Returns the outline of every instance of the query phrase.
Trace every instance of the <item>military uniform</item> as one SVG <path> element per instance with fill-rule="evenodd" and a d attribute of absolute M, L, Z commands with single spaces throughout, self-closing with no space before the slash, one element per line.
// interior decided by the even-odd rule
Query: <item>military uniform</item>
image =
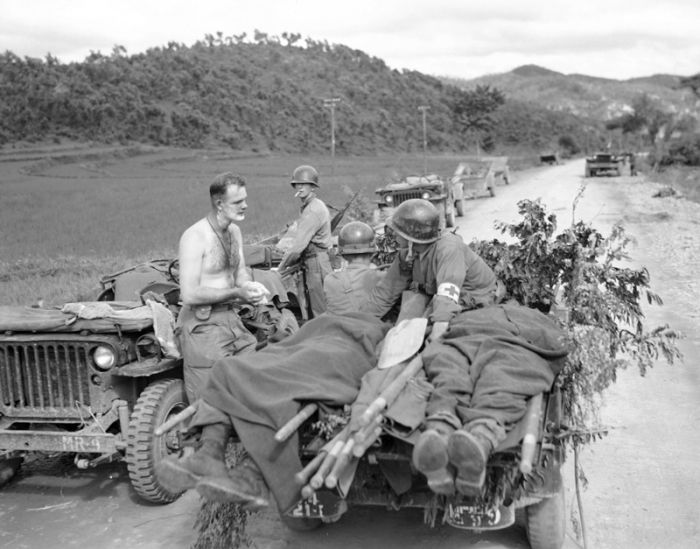
<path fill-rule="evenodd" d="M 292 257 L 297 256 L 303 261 L 306 272 L 306 279 L 310 304 L 313 316 L 318 316 L 326 310 L 326 305 L 323 287 L 323 280 L 332 270 L 328 253 L 331 243 L 330 214 L 325 204 L 315 196 L 311 197 L 301 205 L 301 215 L 297 221 L 296 233 L 292 243 L 286 254 Z"/>
<path fill-rule="evenodd" d="M 495 302 L 496 288 L 496 276 L 487 264 L 458 236 L 452 233 L 442 235 L 414 258 L 412 265 L 403 265 L 398 255 L 391 265 L 386 276 L 375 288 L 362 310 L 380 317 L 387 313 L 401 295 L 402 291 L 410 288 L 422 292 L 432 298 L 430 318 L 433 322 L 448 322 L 459 312 L 490 305 Z"/>
<path fill-rule="evenodd" d="M 324 290 L 326 301 L 327 312 L 338 314 L 345 314 L 349 312 L 357 312 L 368 298 L 374 288 L 385 274 L 384 272 L 361 263 L 349 263 L 343 270 L 330 273 L 324 280 Z"/>

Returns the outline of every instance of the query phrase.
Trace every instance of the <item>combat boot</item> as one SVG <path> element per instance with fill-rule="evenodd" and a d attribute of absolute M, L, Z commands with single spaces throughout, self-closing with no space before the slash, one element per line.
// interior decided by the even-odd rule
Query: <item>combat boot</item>
<path fill-rule="evenodd" d="M 269 490 L 260 470 L 250 456 L 246 455 L 243 460 L 224 476 L 204 476 L 196 483 L 196 490 L 202 497 L 210 501 L 225 503 L 239 503 L 247 510 L 256 510 L 269 506 Z"/>
<path fill-rule="evenodd" d="M 487 461 L 493 447 L 492 442 L 479 433 L 474 433 L 461 428 L 450 435 L 447 450 L 450 462 L 456 469 L 457 473 L 455 484 L 457 491 L 464 495 L 471 496 L 477 496 L 481 494 L 485 481 Z"/>
<path fill-rule="evenodd" d="M 225 461 L 225 451 L 228 440 L 232 433 L 231 424 L 217 423 L 203 427 L 200 440 L 201 444 L 196 452 L 183 458 L 168 457 L 157 465 L 157 473 L 159 482 L 168 490 L 175 493 L 195 488 L 199 480 L 204 477 L 228 478 L 228 471 Z"/>
<path fill-rule="evenodd" d="M 434 493 L 449 495 L 455 492 L 454 480 L 454 473 L 449 465 L 448 442 L 450 435 L 455 431 L 455 427 L 448 422 L 438 419 L 434 420 L 428 419 L 426 423 L 426 429 L 422 432 L 414 446 L 412 457 L 414 467 L 426 477 L 430 488 Z"/>

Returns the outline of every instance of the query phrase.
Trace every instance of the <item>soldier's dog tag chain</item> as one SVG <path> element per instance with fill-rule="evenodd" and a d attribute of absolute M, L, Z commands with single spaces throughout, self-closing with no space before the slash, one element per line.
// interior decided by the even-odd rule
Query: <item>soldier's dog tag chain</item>
<path fill-rule="evenodd" d="M 228 248 L 224 241 L 224 240 L 215 227 L 210 218 L 207 214 L 206 218 L 210 226 L 215 234 L 221 245 L 223 249 L 225 255 L 226 263 L 226 269 L 230 268 L 232 264 L 231 257 L 230 244 Z"/>

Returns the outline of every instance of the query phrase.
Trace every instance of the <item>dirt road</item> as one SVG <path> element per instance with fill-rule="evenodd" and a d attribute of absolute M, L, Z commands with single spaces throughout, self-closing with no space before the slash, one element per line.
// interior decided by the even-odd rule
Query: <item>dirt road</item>
<path fill-rule="evenodd" d="M 630 260 L 649 269 L 653 287 L 665 300 L 665 307 L 648 308 L 649 325 L 667 322 L 687 335 L 681 345 L 686 362 L 672 367 L 660 364 L 643 379 L 634 371 L 624 372 L 607 397 L 603 420 L 613 428 L 609 437 L 587 449 L 581 459 L 590 485 L 583 495 L 589 547 L 597 549 L 644 548 L 692 549 L 700 547 L 700 516 L 695 495 L 700 492 L 700 377 L 696 361 L 700 351 L 700 283 L 696 274 L 700 266 L 700 205 L 672 198 L 650 198 L 658 186 L 643 178 L 591 178 L 576 210 L 576 217 L 589 220 L 604 233 L 618 220 L 638 239 Z M 79 547 L 114 548 L 188 548 L 195 539 L 192 526 L 199 504 L 196 494 L 189 494 L 167 507 L 145 505 L 131 492 L 124 467 L 114 464 L 86 472 L 77 471 L 67 462 L 53 459 L 32 463 L 3 491 L 0 500 L 0 546 L 6 549 Z M 253 517 L 248 528 L 258 548 L 416 548 L 420 547 L 518 549 L 528 547 L 522 528 L 478 535 L 442 526 L 432 529 L 423 525 L 421 512 L 351 509 L 340 522 L 307 535 L 287 531 L 272 512 Z M 465 218 L 458 218 L 461 235 L 466 239 L 500 237 L 491 227 L 493 220 L 510 221 L 517 218 L 516 202 L 522 198 L 540 198 L 558 216 L 561 227 L 571 222 L 571 206 L 582 182 L 583 162 L 575 161 L 564 165 L 519 172 L 510 186 L 497 188 L 497 197 L 470 201 Z M 569 508 L 575 503 L 570 459 L 565 478 Z M 572 528 L 564 546 L 568 549 L 578 547 Z"/>

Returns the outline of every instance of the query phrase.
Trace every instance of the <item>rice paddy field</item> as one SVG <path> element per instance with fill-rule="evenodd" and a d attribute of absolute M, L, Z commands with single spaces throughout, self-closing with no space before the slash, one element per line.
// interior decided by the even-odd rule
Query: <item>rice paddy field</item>
<path fill-rule="evenodd" d="M 247 219 L 240 224 L 245 240 L 251 243 L 278 233 L 297 216 L 299 204 L 289 183 L 291 173 L 298 164 L 308 163 L 317 167 L 321 175 L 320 197 L 330 205 L 340 209 L 355 191 L 362 191 L 349 216 L 356 217 L 371 209 L 372 192 L 394 176 L 423 173 L 423 154 L 361 157 L 299 156 L 277 156 L 239 153 L 229 150 L 181 150 L 138 146 L 19 150 L 0 150 L 0 305 L 22 305 L 42 302 L 47 305 L 94 298 L 100 276 L 150 259 L 175 257 L 180 233 L 191 224 L 205 215 L 210 207 L 208 189 L 212 179 L 218 172 L 231 171 L 243 175 L 247 180 L 248 203 Z M 460 159 L 458 154 L 427 157 L 427 172 L 450 177 Z M 511 158 L 511 169 L 526 160 Z"/>

